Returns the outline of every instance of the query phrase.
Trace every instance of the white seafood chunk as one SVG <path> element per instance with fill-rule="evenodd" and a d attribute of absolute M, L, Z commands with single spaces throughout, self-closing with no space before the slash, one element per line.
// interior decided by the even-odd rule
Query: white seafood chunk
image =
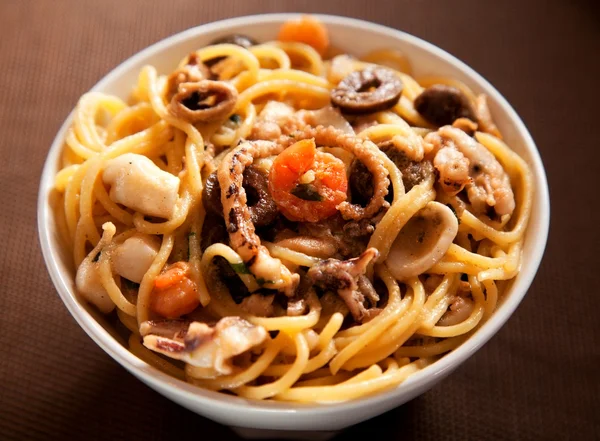
<path fill-rule="evenodd" d="M 118 245 L 111 255 L 112 261 L 112 266 L 115 272 L 121 276 L 136 283 L 140 283 L 154 260 L 160 247 L 160 240 L 155 236 L 139 233 L 137 233 L 124 241 L 122 244 Z"/>
<path fill-rule="evenodd" d="M 297 113 L 300 118 L 306 123 L 315 127 L 319 125 L 326 127 L 330 126 L 346 134 L 354 135 L 354 130 L 348 121 L 344 118 L 339 109 L 327 106 L 317 110 L 302 110 Z"/>
<path fill-rule="evenodd" d="M 177 200 L 180 182 L 179 178 L 162 170 L 148 158 L 138 154 L 128 153 L 108 161 L 103 173 L 103 179 L 104 183 L 111 186 L 109 195 L 113 201 L 147 215 L 166 219 L 172 217 Z"/>
<path fill-rule="evenodd" d="M 264 327 L 254 325 L 239 317 L 232 316 L 222 318 L 213 327 L 201 322 L 194 322 L 187 324 L 180 322 L 181 326 L 165 326 L 164 322 L 158 323 L 150 321 L 141 324 L 140 331 L 143 338 L 143 344 L 149 349 L 175 359 L 184 361 L 188 364 L 186 372 L 196 378 L 214 378 L 221 375 L 227 375 L 233 372 L 233 358 L 262 344 L 267 339 L 268 334 Z"/>
<path fill-rule="evenodd" d="M 294 111 L 293 107 L 285 103 L 278 101 L 272 100 L 267 103 L 262 110 L 259 115 L 259 119 L 265 121 L 271 121 L 276 123 L 280 123 L 289 117 L 293 115 Z"/>
<path fill-rule="evenodd" d="M 96 306 L 102 313 L 109 313 L 113 310 L 115 306 L 108 294 L 102 285 L 100 275 L 98 269 L 98 262 L 94 262 L 94 256 L 90 255 L 83 260 L 77 270 L 75 282 L 78 292 L 89 302 Z"/>

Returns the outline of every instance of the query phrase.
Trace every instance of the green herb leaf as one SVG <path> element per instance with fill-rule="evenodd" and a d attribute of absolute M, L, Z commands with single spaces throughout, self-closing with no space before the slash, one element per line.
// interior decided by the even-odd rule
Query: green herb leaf
<path fill-rule="evenodd" d="M 239 263 L 233 263 L 229 262 L 230 265 L 237 274 L 251 274 L 251 273 L 247 267 L 243 262 Z"/>
<path fill-rule="evenodd" d="M 446 204 L 447 207 L 450 208 L 453 213 L 457 219 L 459 226 L 461 222 L 461 221 L 455 209 L 452 204 Z"/>
<path fill-rule="evenodd" d="M 310 184 L 299 184 L 291 190 L 291 194 L 301 199 L 309 201 L 322 201 L 323 199 L 321 195 L 318 192 L 314 185 Z"/>
<path fill-rule="evenodd" d="M 263 278 L 257 278 L 256 281 L 258 285 L 262 287 L 263 285 L 268 284 L 273 284 L 274 282 L 270 280 L 266 280 Z"/>
<path fill-rule="evenodd" d="M 236 124 L 240 124 L 242 120 L 241 116 L 237 114 L 232 114 L 229 118 L 229 120 Z"/>

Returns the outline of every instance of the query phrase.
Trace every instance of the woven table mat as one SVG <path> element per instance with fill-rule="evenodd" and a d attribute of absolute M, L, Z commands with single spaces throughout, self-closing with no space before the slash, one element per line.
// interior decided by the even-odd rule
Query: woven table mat
<path fill-rule="evenodd" d="M 146 46 L 186 28 L 224 18 L 263 12 L 315 12 L 352 16 L 397 28 L 425 39 L 459 57 L 493 83 L 521 115 L 538 146 L 548 173 L 552 202 L 551 233 L 543 262 L 531 289 L 517 311 L 497 335 L 445 381 L 410 403 L 339 434 L 337 439 L 346 440 L 356 435 L 374 440 L 519 440 L 600 439 L 600 345 L 598 265 L 599 234 L 598 179 L 600 108 L 600 16 L 594 1 L 449 1 L 417 0 L 375 1 L 281 1 L 27 0 L 0 0 L 0 8 L 0 392 L 0 439 L 83 440 L 237 439 L 232 430 L 198 416 L 167 400 L 135 379 L 93 343 L 68 314 L 48 277 L 39 248 L 36 223 L 36 206 L 40 172 L 49 147 L 59 127 L 82 94 L 119 63 Z"/>

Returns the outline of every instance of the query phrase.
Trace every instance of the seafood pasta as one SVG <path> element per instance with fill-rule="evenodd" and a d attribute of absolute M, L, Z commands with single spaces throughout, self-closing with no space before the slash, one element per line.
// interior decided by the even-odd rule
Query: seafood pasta
<path fill-rule="evenodd" d="M 77 293 L 101 312 L 120 321 L 128 331 L 130 351 L 162 371 L 202 387 L 250 398 L 306 402 L 331 402 L 353 399 L 393 387 L 464 342 L 494 311 L 505 286 L 519 272 L 523 237 L 531 210 L 532 180 L 527 164 L 504 143 L 490 113 L 485 95 L 478 95 L 456 79 L 441 77 L 415 78 L 408 60 L 396 50 L 383 48 L 365 55 L 341 53 L 329 45 L 327 29 L 311 16 L 284 23 L 276 40 L 260 42 L 241 34 L 224 36 L 184 57 L 172 71 L 159 74 L 153 66 L 143 67 L 128 99 L 91 92 L 81 97 L 67 135 L 55 187 L 60 200 L 55 212 L 66 245 L 73 255 Z"/>

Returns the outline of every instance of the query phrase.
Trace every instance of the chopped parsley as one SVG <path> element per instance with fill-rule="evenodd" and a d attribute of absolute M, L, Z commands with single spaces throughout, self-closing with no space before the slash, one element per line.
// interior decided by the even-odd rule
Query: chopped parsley
<path fill-rule="evenodd" d="M 263 285 L 268 284 L 273 284 L 274 282 L 270 280 L 266 280 L 263 278 L 257 278 L 256 280 L 258 285 L 262 287 Z"/>
<path fill-rule="evenodd" d="M 319 193 L 313 184 L 298 184 L 291 190 L 291 194 L 301 199 L 308 201 L 322 201 L 323 197 Z"/>
<path fill-rule="evenodd" d="M 229 118 L 230 121 L 236 124 L 240 124 L 242 120 L 241 116 L 238 114 L 232 114 Z"/>
<path fill-rule="evenodd" d="M 242 263 L 233 263 L 229 262 L 230 265 L 237 274 L 251 274 L 245 263 L 241 262 Z"/>

